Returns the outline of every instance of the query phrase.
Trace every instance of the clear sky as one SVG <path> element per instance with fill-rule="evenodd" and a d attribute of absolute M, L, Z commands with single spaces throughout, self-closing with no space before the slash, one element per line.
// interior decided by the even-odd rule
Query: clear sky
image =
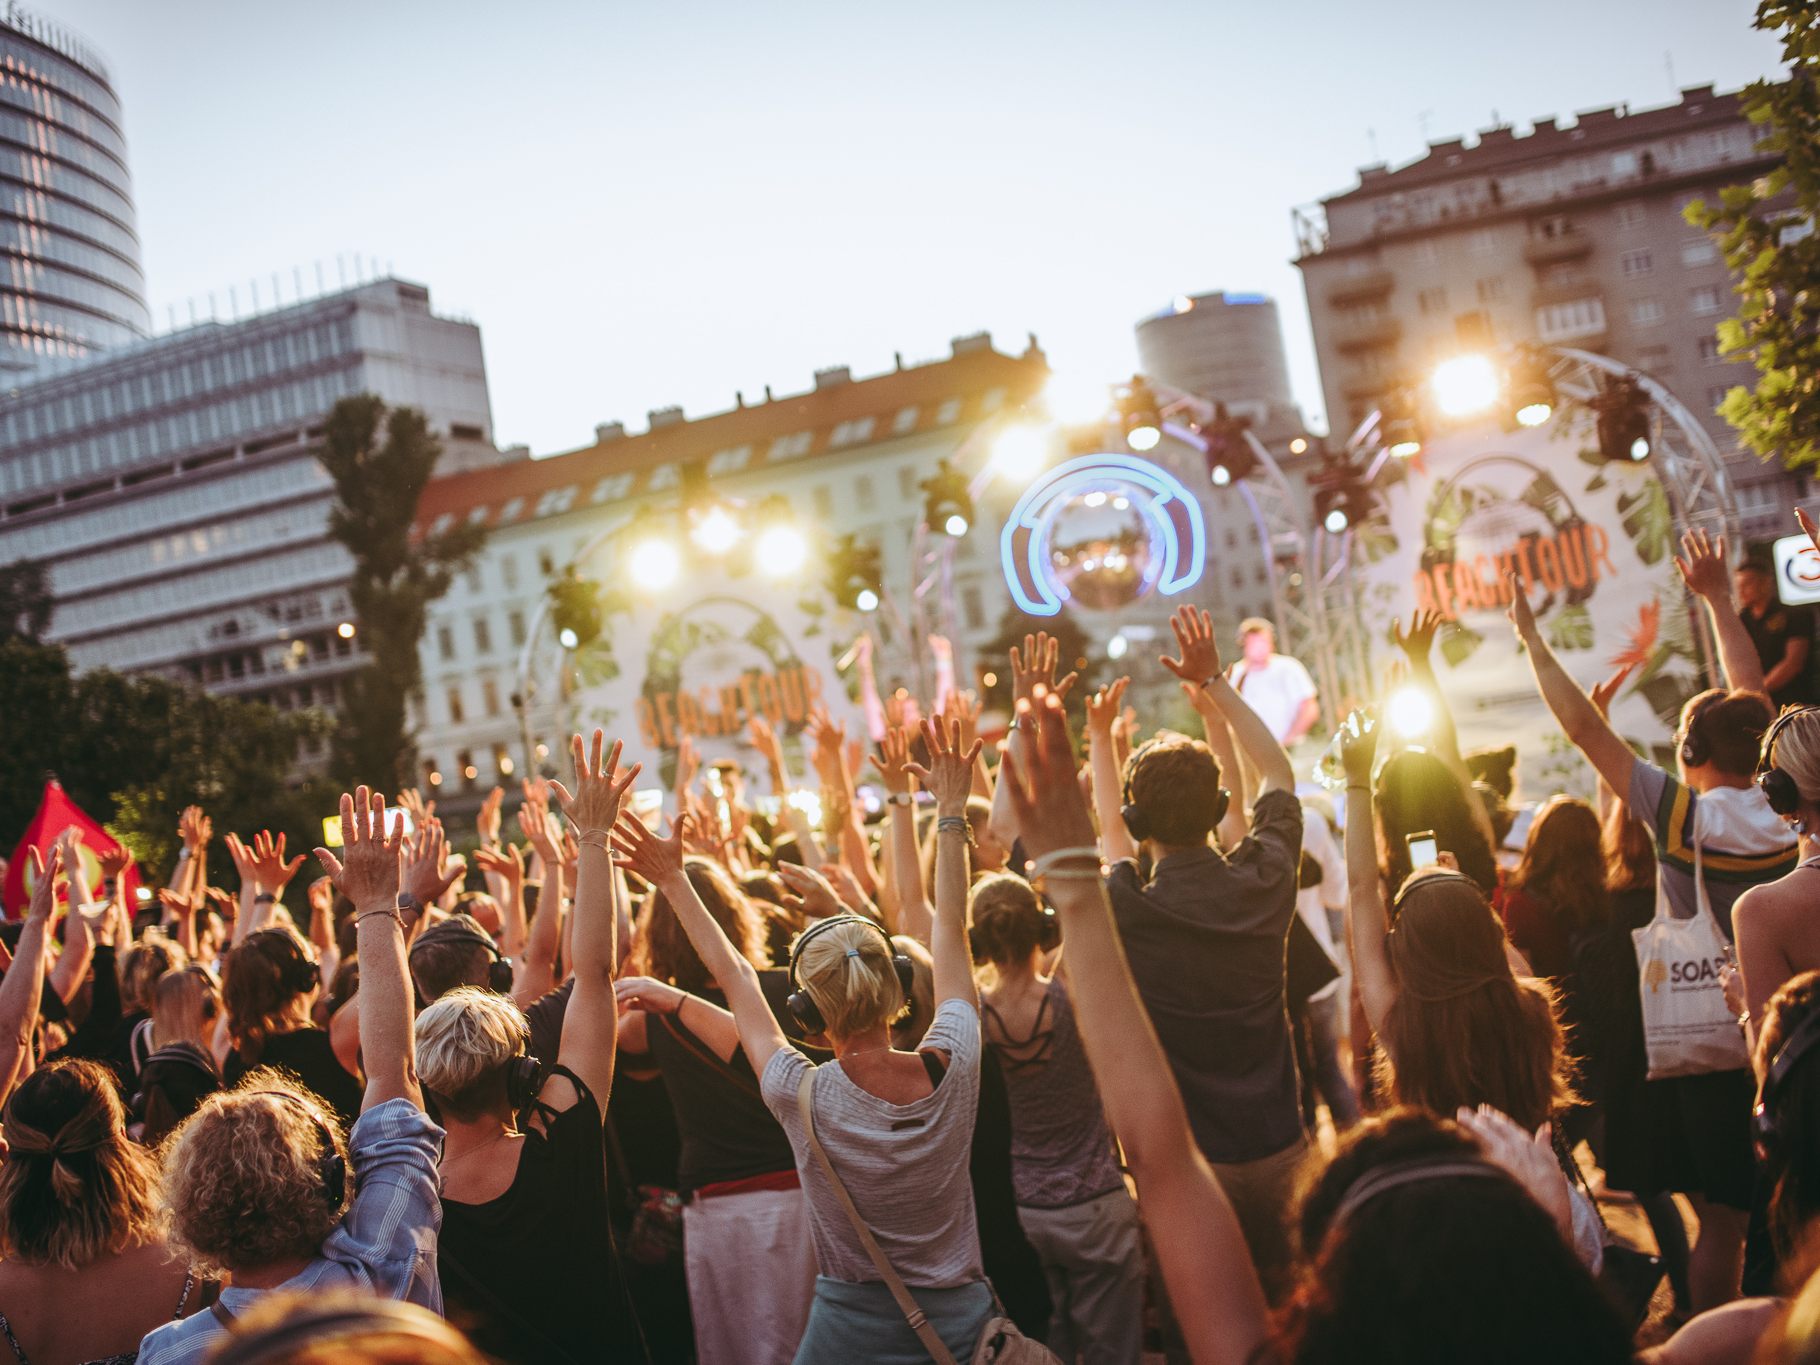
<path fill-rule="evenodd" d="M 591 442 L 594 423 L 619 417 L 638 430 L 648 409 L 680 402 L 692 416 L 730 406 L 735 389 L 801 391 L 817 367 L 848 363 L 857 375 L 945 354 L 950 337 L 985 328 L 1013 351 L 1034 331 L 1058 369 L 1116 379 L 1134 366 L 1133 322 L 1177 295 L 1221 288 L 1268 291 L 1280 300 L 1295 391 L 1311 417 L 1320 404 L 1289 209 L 1354 185 L 1360 164 L 1413 159 L 1428 139 L 1618 103 L 1672 103 L 1675 84 L 1732 87 L 1776 70 L 1777 45 L 1749 27 L 1754 0 L 1407 0 L 1370 6 L 1353 0 L 919 0 L 916 4 L 630 0 L 383 0 L 30 0 L 37 11 L 77 29 L 108 55 L 123 98 L 154 314 L 188 318 L 187 301 L 258 280 L 263 303 L 276 270 L 288 299 L 294 271 L 363 254 L 430 286 L 437 310 L 470 315 L 483 329 L 498 438 L 546 454 Z"/>

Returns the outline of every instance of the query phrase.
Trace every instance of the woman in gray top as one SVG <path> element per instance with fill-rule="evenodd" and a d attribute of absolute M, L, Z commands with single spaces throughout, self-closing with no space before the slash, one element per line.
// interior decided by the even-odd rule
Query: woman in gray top
<path fill-rule="evenodd" d="M 762 1096 L 791 1139 L 806 1197 L 821 1276 L 797 1362 L 922 1362 L 930 1358 L 904 1319 L 808 1146 L 799 1110 L 799 1088 L 809 1076 L 816 1137 L 892 1266 L 954 1357 L 969 1360 L 995 1306 L 981 1263 L 967 1159 L 977 1106 L 982 1035 L 967 940 L 966 801 L 979 744 L 961 748 L 958 725 L 946 731 L 927 725 L 930 767 L 913 769 L 938 801 L 936 903 L 929 945 L 934 965 L 935 1019 L 917 1052 L 893 1049 L 888 1026 L 904 1007 L 908 962 L 901 965 L 882 925 L 848 914 L 821 921 L 803 933 L 792 952 L 793 1008 L 809 1032 L 825 1032 L 836 1060 L 819 1069 L 789 1046 L 761 992 L 757 975 L 702 907 L 681 867 L 685 816 L 669 840 L 660 840 L 635 822 L 622 820 L 619 834 L 625 862 L 667 896 L 706 966 L 725 991 L 749 1059 L 760 1075 Z"/>

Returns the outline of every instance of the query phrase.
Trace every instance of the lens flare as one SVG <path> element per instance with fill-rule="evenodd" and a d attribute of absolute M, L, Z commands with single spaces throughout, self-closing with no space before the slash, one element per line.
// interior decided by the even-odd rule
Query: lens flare
<path fill-rule="evenodd" d="M 662 589 L 673 583 L 680 574 L 681 558 L 676 546 L 666 539 L 654 536 L 643 540 L 634 545 L 628 558 L 628 569 L 635 583 L 648 590 Z"/>
<path fill-rule="evenodd" d="M 1438 365 L 1431 379 L 1431 389 L 1437 405 L 1444 415 L 1456 418 L 1468 417 L 1484 411 L 1497 401 L 1501 388 L 1501 379 L 1498 369 L 1488 357 L 1476 353 L 1454 357 Z"/>
<path fill-rule="evenodd" d="M 806 539 L 795 526 L 774 525 L 761 532 L 755 546 L 755 557 L 758 568 L 768 576 L 785 577 L 798 572 L 806 562 L 808 551 Z"/>
<path fill-rule="evenodd" d="M 1436 717 L 1432 701 L 1427 693 L 1418 688 L 1406 686 L 1399 689 L 1390 696 L 1385 711 L 1386 720 L 1393 731 L 1404 739 L 1415 739 L 1428 735 L 1433 729 Z"/>

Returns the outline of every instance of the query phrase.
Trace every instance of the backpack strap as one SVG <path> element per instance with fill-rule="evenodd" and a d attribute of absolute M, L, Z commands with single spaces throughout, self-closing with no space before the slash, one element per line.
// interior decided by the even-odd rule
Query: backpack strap
<path fill-rule="evenodd" d="M 837 1197 L 856 1234 L 896 1301 L 908 1324 L 936 1365 L 956 1365 L 955 1360 L 886 1256 L 866 1222 L 857 1209 L 815 1133 L 812 1105 L 812 1091 L 817 1068 L 810 1067 L 805 1070 L 798 1087 L 798 1105 L 807 1144 Z"/>

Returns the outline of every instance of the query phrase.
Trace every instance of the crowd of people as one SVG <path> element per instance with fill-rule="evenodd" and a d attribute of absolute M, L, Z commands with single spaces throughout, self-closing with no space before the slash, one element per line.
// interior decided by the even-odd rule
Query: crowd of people
<path fill-rule="evenodd" d="M 1337 724 L 1343 797 L 1300 791 L 1285 747 L 1319 723 L 1313 682 L 1251 621 L 1229 668 L 1205 611 L 1178 611 L 1168 669 L 1201 722 L 1199 737 L 1143 725 L 1120 682 L 1082 697 L 1045 635 L 1010 651 L 1014 712 L 1003 745 L 983 745 L 970 695 L 891 709 L 868 753 L 822 712 L 803 736 L 823 814 L 810 820 L 780 735 L 756 718 L 749 737 L 779 799 L 762 814 L 734 765 L 704 770 L 685 747 L 668 820 L 632 801 L 639 774 L 600 733 L 572 739 L 569 777 L 525 784 L 509 838 L 502 791 L 488 796 L 465 858 L 421 796 L 343 795 L 339 849 L 317 849 L 320 877 L 269 834 L 222 835 L 239 888 L 210 886 L 207 851 L 228 810 L 185 812 L 180 860 L 150 902 L 129 904 L 122 855 L 89 885 L 75 831 L 28 855 L 34 890 L 0 965 L 0 1361 L 61 1362 L 847 1362 L 1064 1361 L 1071 1365 L 1362 1361 L 1787 1362 L 1820 1360 L 1820 707 L 1776 711 L 1807 660 L 1721 546 L 1690 534 L 1678 564 L 1715 635 L 1726 684 L 1686 702 L 1670 769 L 1637 755 L 1605 718 L 1622 676 L 1586 692 L 1558 662 L 1514 576 L 1509 616 L 1551 716 L 1600 778 L 1599 798 L 1517 802 L 1509 755 L 1462 753 L 1429 655 L 1446 622 L 1422 615 L 1395 636 L 1435 721 L 1415 744 L 1359 709 Z M 1693 1063 L 1688 1032 L 1657 1027 L 1678 993 L 1722 996 L 1737 1014 Z M 1668 925 L 1702 925 L 1715 954 L 1662 968 L 1637 945 Z"/>

